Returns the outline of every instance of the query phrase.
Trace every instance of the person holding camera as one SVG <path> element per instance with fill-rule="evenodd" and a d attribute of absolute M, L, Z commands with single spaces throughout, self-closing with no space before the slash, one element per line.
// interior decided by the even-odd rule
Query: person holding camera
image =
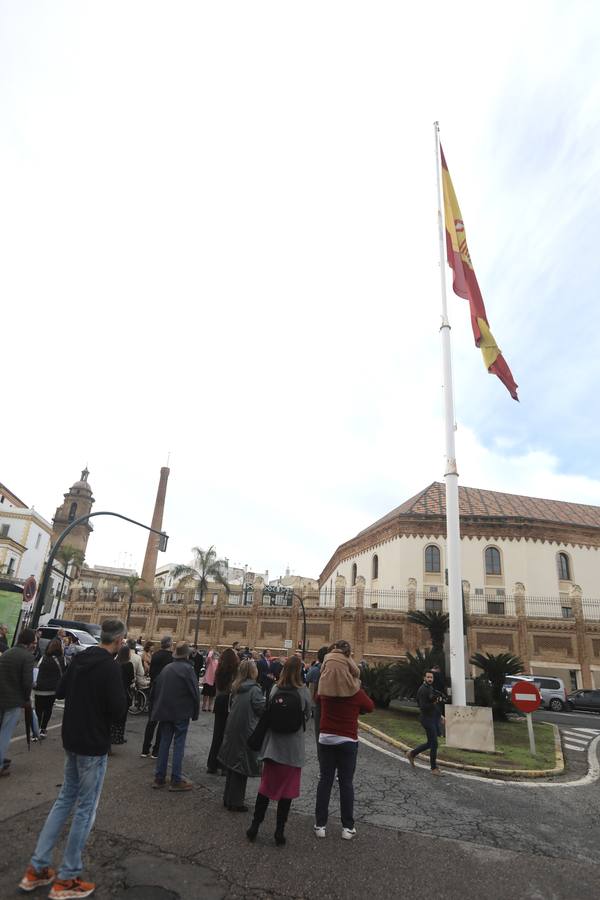
<path fill-rule="evenodd" d="M 437 765 L 438 729 L 440 721 L 444 721 L 438 714 L 438 704 L 444 700 L 444 696 L 434 687 L 434 672 L 429 670 L 425 673 L 423 684 L 419 687 L 416 698 L 420 711 L 420 722 L 427 735 L 427 741 L 410 751 L 406 754 L 411 766 L 415 766 L 415 757 L 421 753 L 430 750 L 430 757 L 431 773 L 436 776 L 441 776 L 441 772 Z"/>

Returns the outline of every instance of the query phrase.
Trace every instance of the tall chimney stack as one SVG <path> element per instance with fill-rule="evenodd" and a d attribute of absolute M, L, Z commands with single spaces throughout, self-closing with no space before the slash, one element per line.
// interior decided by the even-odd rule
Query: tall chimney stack
<path fill-rule="evenodd" d="M 150 531 L 141 576 L 146 588 L 154 588 L 154 579 L 156 571 L 160 536 L 151 532 Z M 167 483 L 170 471 L 169 467 L 162 467 L 160 471 L 160 477 L 151 525 L 152 528 L 161 532 L 166 494 Z"/>

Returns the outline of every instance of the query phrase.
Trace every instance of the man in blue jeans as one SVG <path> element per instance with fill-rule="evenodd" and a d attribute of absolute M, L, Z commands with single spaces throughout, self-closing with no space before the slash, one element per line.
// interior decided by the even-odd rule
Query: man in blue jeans
<path fill-rule="evenodd" d="M 161 671 L 155 683 L 152 711 L 153 719 L 161 723 L 161 735 L 153 788 L 159 789 L 165 787 L 170 747 L 173 742 L 173 752 L 170 791 L 179 792 L 191 790 L 193 786 L 191 782 L 183 777 L 182 769 L 186 738 L 190 719 L 197 720 L 199 715 L 200 697 L 198 681 L 190 655 L 190 648 L 188 642 L 178 642 L 173 653 L 172 662 Z"/>
<path fill-rule="evenodd" d="M 119 667 L 114 659 L 126 636 L 126 627 L 119 619 L 103 621 L 100 643 L 75 656 L 58 686 L 56 696 L 65 701 L 62 729 L 63 746 L 66 754 L 63 785 L 43 827 L 30 863 L 19 885 L 22 890 L 29 892 L 40 886 L 53 883 L 49 896 L 50 900 L 68 900 L 87 897 L 95 891 L 95 884 L 84 881 L 79 877 L 83 867 L 82 852 L 94 822 L 104 780 L 110 743 L 110 722 L 121 720 L 126 714 L 127 700 Z M 53 850 L 73 809 L 72 821 L 62 861 L 57 872 L 51 867 Z"/>
<path fill-rule="evenodd" d="M 415 766 L 415 758 L 419 753 L 429 750 L 431 771 L 433 775 L 438 776 L 442 774 L 437 765 L 438 733 L 440 724 L 445 720 L 438 712 L 439 704 L 442 698 L 434 686 L 434 672 L 430 670 L 425 673 L 423 684 L 419 687 L 416 698 L 420 711 L 420 722 L 427 735 L 427 741 L 410 751 L 406 754 L 411 766 Z"/>

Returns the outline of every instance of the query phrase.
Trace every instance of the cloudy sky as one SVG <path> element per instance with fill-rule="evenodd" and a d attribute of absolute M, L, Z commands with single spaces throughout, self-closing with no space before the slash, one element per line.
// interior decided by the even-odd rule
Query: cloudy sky
<path fill-rule="evenodd" d="M 450 294 L 460 477 L 466 485 L 600 505 L 600 311 L 600 228 L 600 11 L 594 2 L 481 4 L 312 2 L 142 3 L 34 2 L 0 2 L 0 269 L 3 399 L 0 480 L 49 518 L 86 463 L 98 508 L 150 521 L 160 466 L 172 455 L 165 525 L 172 539 L 164 561 L 187 561 L 192 546 L 215 544 L 221 556 L 277 576 L 288 565 L 298 574 L 317 576 L 336 546 L 444 473 L 433 120 L 437 118 L 492 329 L 519 386 L 519 405 L 484 367 L 472 340 L 466 302 Z M 141 565 L 146 535 L 132 527 L 101 518 L 88 547 L 88 563 Z"/>

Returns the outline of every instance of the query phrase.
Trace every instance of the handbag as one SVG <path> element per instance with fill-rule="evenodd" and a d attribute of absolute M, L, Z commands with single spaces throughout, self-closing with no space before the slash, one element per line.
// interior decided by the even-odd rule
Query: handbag
<path fill-rule="evenodd" d="M 247 740 L 247 747 L 253 751 L 257 752 L 261 749 L 264 739 L 269 728 L 269 708 L 267 707 L 263 713 L 257 724 Z"/>

